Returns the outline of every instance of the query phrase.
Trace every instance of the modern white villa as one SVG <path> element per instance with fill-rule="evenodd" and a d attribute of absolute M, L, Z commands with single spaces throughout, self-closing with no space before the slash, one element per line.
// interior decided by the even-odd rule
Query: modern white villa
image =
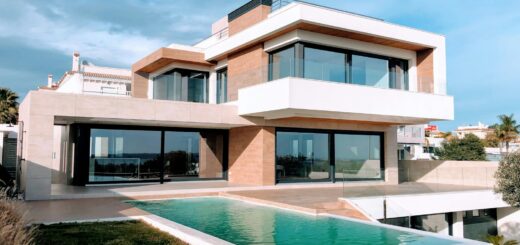
<path fill-rule="evenodd" d="M 26 200 L 46 200 L 117 197 L 136 198 L 170 195 L 220 195 L 277 205 L 290 209 L 297 206 L 296 201 L 307 202 L 300 210 L 326 213 L 439 233 L 459 238 L 483 240 L 487 234 L 502 234 L 509 238 L 520 238 L 520 210 L 507 206 L 493 190 L 496 162 L 455 162 L 398 160 L 398 127 L 454 119 L 454 98 L 447 93 L 445 36 L 345 11 L 298 1 L 252 0 L 213 24 L 211 36 L 192 46 L 174 44 L 160 48 L 134 63 L 130 72 L 97 67 L 79 62 L 79 53 L 74 54 L 73 68 L 56 85 L 51 79 L 47 88 L 29 92 L 20 106 L 18 158 L 20 162 L 18 180 Z M 412 144 L 425 132 L 413 132 L 403 142 Z"/>

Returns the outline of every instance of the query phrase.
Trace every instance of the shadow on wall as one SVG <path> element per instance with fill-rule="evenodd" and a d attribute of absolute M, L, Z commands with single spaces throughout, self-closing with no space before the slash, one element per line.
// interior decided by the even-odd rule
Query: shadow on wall
<path fill-rule="evenodd" d="M 500 234 L 507 238 L 509 240 L 513 239 L 519 241 L 520 241 L 520 221 L 516 222 L 508 222 L 499 226 L 499 228 Z"/>
<path fill-rule="evenodd" d="M 470 186 L 494 187 L 495 183 L 494 175 L 498 167 L 498 162 L 486 161 L 467 161 L 421 160 L 401 160 L 398 162 L 399 166 L 399 182 L 419 182 L 443 184 L 463 185 Z"/>

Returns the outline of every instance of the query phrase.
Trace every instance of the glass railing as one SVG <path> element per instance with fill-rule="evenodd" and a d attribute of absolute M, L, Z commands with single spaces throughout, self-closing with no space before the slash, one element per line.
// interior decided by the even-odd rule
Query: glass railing
<path fill-rule="evenodd" d="M 434 78 L 426 76 L 414 76 L 412 77 L 407 74 L 399 73 L 394 73 L 386 69 L 375 69 L 370 67 L 360 66 L 354 66 L 348 67 L 343 64 L 322 62 L 297 60 L 277 62 L 264 66 L 249 69 L 247 72 L 236 74 L 230 73 L 228 79 L 230 83 L 252 84 L 251 85 L 277 80 L 288 77 L 294 77 L 312 80 L 352 84 L 387 89 L 393 89 L 409 91 L 440 94 L 445 95 L 445 88 L 434 91 Z"/>
<path fill-rule="evenodd" d="M 273 2 L 272 0 L 271 11 L 271 12 L 275 12 L 276 11 L 293 2 L 295 1 L 293 0 L 274 0 Z"/>
<path fill-rule="evenodd" d="M 348 185 L 357 181 L 383 181 L 385 172 L 384 168 L 376 168 L 364 167 L 362 168 L 348 168 L 336 169 L 336 173 L 335 177 L 336 181 L 342 183 L 343 191 L 344 195 L 348 190 Z"/>

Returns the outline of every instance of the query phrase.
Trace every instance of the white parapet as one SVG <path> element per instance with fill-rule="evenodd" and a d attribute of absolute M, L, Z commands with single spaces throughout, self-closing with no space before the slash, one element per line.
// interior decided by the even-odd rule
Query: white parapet
<path fill-rule="evenodd" d="M 245 88 L 239 90 L 238 107 L 240 116 L 254 116 L 272 119 L 294 117 L 310 117 L 393 123 L 408 124 L 416 124 L 439 120 L 452 120 L 454 116 L 454 100 L 451 96 L 422 93 L 400 90 L 341 83 L 328 82 L 299 78 L 285 78 Z"/>

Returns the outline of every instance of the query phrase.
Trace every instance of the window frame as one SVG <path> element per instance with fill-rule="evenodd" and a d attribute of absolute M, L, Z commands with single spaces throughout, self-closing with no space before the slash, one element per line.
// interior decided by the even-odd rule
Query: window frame
<path fill-rule="evenodd" d="M 359 51 L 343 48 L 333 47 L 321 44 L 312 43 L 303 41 L 298 41 L 268 52 L 269 56 L 268 61 L 268 81 L 273 81 L 273 56 L 274 54 L 290 48 L 294 48 L 294 62 L 293 66 L 294 73 L 293 77 L 304 78 L 305 48 L 307 47 L 315 49 L 340 53 L 345 54 L 345 70 L 346 74 L 344 83 L 353 84 L 352 71 L 352 56 L 355 55 L 373 58 L 382 59 L 388 61 L 389 85 L 389 89 L 395 89 L 409 91 L 409 60 L 376 54 Z M 396 69 L 396 65 L 400 62 L 404 63 L 403 64 L 404 88 L 400 88 L 396 86 L 396 78 L 392 71 Z M 332 83 L 337 81 L 328 81 Z M 390 86 L 394 83 L 394 87 Z"/>
<path fill-rule="evenodd" d="M 274 170 L 275 178 L 275 183 L 288 183 L 311 182 L 330 182 L 334 183 L 337 181 L 335 180 L 352 182 L 361 181 L 385 181 L 386 177 L 385 147 L 385 133 L 378 131 L 363 131 L 345 130 L 323 129 L 296 128 L 288 127 L 276 127 L 275 130 L 275 166 Z M 277 171 L 276 167 L 277 163 L 276 161 L 278 144 L 277 137 L 278 132 L 307 133 L 321 133 L 328 134 L 329 144 L 328 142 L 329 152 L 329 156 L 330 168 L 329 179 L 309 180 L 280 180 L 276 178 Z M 335 175 L 336 164 L 335 163 L 335 134 L 347 134 L 360 135 L 373 136 L 375 135 L 380 137 L 380 168 L 384 170 L 382 174 L 380 179 L 351 179 L 345 180 L 341 178 L 336 178 Z"/>
<path fill-rule="evenodd" d="M 135 183 L 158 183 L 182 181 L 195 181 L 228 180 L 228 162 L 229 158 L 228 154 L 229 146 L 229 130 L 221 129 L 192 128 L 172 127 L 161 127 L 129 125 L 87 124 L 72 124 L 71 129 L 74 133 L 73 141 L 78 145 L 74 150 L 74 163 L 73 167 L 74 175 L 72 180 L 74 185 L 80 185 L 82 186 L 92 184 L 96 185 L 101 184 Z M 158 180 L 117 181 L 103 181 L 91 182 L 88 177 L 89 171 L 88 173 L 90 154 L 90 144 L 91 130 L 94 129 L 128 130 L 153 131 L 157 131 L 161 133 L 161 152 L 160 157 L 161 165 L 161 178 Z M 220 178 L 195 178 L 191 177 L 170 179 L 164 177 L 164 172 L 165 160 L 164 156 L 165 140 L 165 133 L 169 131 L 186 132 L 196 132 L 200 133 L 207 132 L 221 133 L 223 136 L 223 142 L 222 177 Z"/>
<path fill-rule="evenodd" d="M 209 84 L 210 72 L 208 71 L 197 70 L 193 69 L 178 68 L 174 68 L 155 76 L 151 79 L 152 85 L 152 99 L 155 100 L 179 101 L 182 102 L 201 103 L 205 103 L 205 104 L 209 103 Z M 196 73 L 201 73 L 205 75 L 205 82 L 204 97 L 203 102 L 191 101 L 189 99 L 189 80 L 188 82 L 186 90 L 186 100 L 161 99 L 157 99 L 156 97 L 155 90 L 155 79 L 161 76 L 171 75 L 175 73 L 175 72 L 179 72 L 181 75 L 181 77 L 185 77 L 185 76 L 189 78 L 191 73 L 195 72 Z M 166 98 L 169 97 L 167 93 Z"/>
<path fill-rule="evenodd" d="M 216 71 L 216 83 L 217 87 L 216 92 L 216 104 L 220 104 L 228 102 L 228 81 L 229 79 L 227 66 Z M 226 76 L 224 87 L 220 84 L 222 82 L 221 77 L 221 75 L 225 72 Z M 222 96 L 222 87 L 224 89 L 224 93 Z"/>

